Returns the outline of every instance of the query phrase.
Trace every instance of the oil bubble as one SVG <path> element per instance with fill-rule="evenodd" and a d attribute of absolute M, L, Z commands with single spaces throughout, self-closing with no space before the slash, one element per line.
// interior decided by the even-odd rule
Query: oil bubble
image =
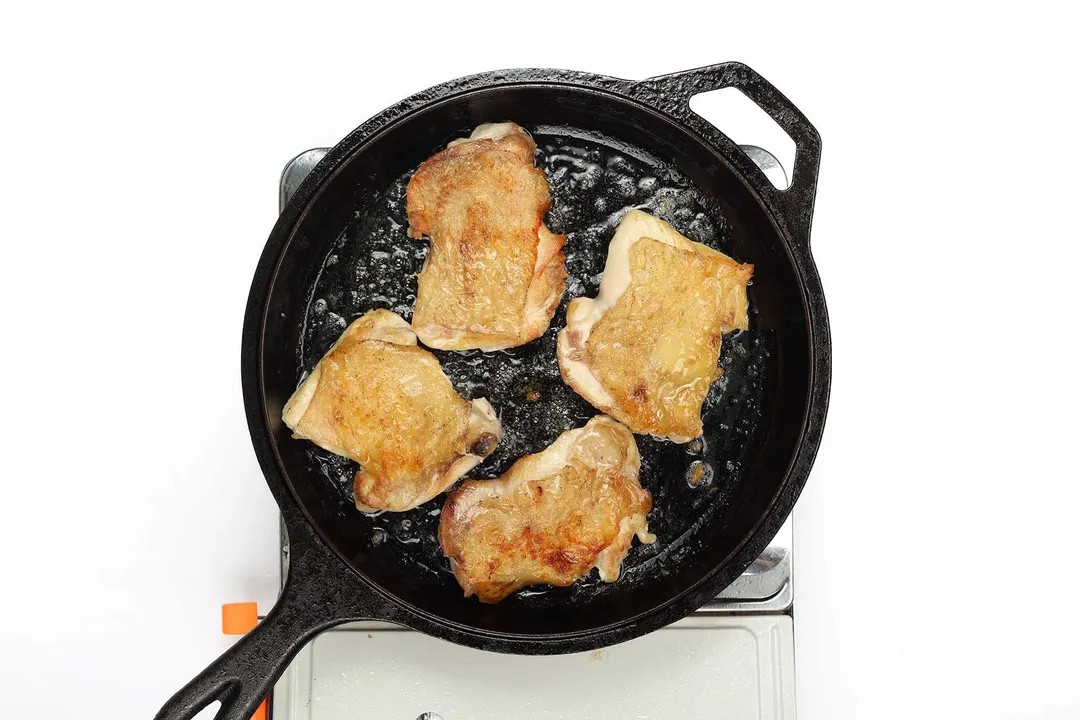
<path fill-rule="evenodd" d="M 687 482 L 690 487 L 696 488 L 710 483 L 713 476 L 713 470 L 711 466 L 701 461 L 695 461 L 691 463 L 687 473 Z"/>

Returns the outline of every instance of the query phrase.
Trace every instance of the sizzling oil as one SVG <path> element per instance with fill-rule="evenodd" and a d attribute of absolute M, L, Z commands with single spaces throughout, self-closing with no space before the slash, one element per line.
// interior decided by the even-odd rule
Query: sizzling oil
<path fill-rule="evenodd" d="M 567 290 L 546 334 L 526 345 L 498 352 L 434 352 L 455 388 L 467 399 L 487 397 L 499 413 L 505 434 L 493 454 L 469 477 L 496 478 L 521 456 L 545 449 L 562 431 L 583 425 L 598 412 L 562 381 L 555 356 L 556 333 L 565 325 L 566 304 L 574 297 L 596 295 L 606 260 L 607 246 L 622 216 L 633 207 L 663 218 L 689 239 L 729 252 L 729 229 L 723 216 L 705 208 L 680 172 L 637 150 L 571 128 L 541 127 L 532 129 L 538 148 L 537 162 L 551 183 L 552 205 L 545 220 L 552 231 L 566 235 Z M 708 442 L 701 439 L 681 445 L 637 435 L 642 460 L 640 483 L 654 495 L 649 524 L 658 541 L 648 547 L 635 543 L 623 566 L 622 585 L 645 573 L 659 573 L 688 552 L 694 529 L 726 503 L 725 489 L 744 472 L 749 437 L 761 431 L 761 377 L 768 364 L 770 338 L 754 331 L 756 316 L 751 288 L 750 331 L 724 336 L 720 363 L 725 375 L 711 387 L 702 411 Z M 302 372 L 308 372 L 353 319 L 374 308 L 390 309 L 410 321 L 416 296 L 416 278 L 428 253 L 428 243 L 406 237 L 405 190 L 411 170 L 377 195 L 366 199 L 351 225 L 335 240 L 311 293 L 299 355 Z M 394 549 L 428 572 L 451 575 L 436 538 L 443 495 L 409 512 L 365 515 L 351 509 L 355 463 L 311 445 L 309 458 L 341 495 L 343 512 L 353 513 L 356 523 L 371 523 L 373 549 Z M 604 592 L 596 572 L 570 587 L 551 592 L 574 594 Z M 547 592 L 543 586 L 517 593 L 520 598 L 532 598 Z"/>

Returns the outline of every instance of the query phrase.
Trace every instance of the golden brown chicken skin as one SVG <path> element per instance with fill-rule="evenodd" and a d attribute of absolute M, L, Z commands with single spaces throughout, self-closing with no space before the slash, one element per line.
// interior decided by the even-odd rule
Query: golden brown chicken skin
<path fill-rule="evenodd" d="M 598 298 L 577 298 L 568 305 L 567 326 L 559 333 L 557 355 L 563 379 L 594 406 L 628 425 L 632 431 L 684 443 L 702 433 L 701 409 L 711 384 L 722 375 L 718 365 L 723 332 L 749 328 L 747 290 L 754 266 L 742 264 L 709 247 L 686 239 L 664 221 L 634 209 L 623 218 L 611 243 Z"/>
<path fill-rule="evenodd" d="M 481 602 L 496 603 L 523 586 L 544 583 L 567 587 L 597 566 L 602 581 L 615 582 L 635 534 L 645 544 L 656 540 L 648 530 L 647 513 L 651 510 L 652 497 L 638 482 L 640 458 L 633 435 L 625 426 L 603 415 L 594 417 L 585 427 L 565 432 L 544 451 L 521 458 L 498 480 L 466 481 L 448 497 L 440 517 L 439 541 L 466 596 L 476 595 Z"/>
<path fill-rule="evenodd" d="M 466 401 L 457 393 L 431 353 L 417 346 L 416 336 L 402 317 L 385 310 L 374 310 L 354 321 L 298 388 L 283 409 L 283 419 L 295 438 L 310 440 L 321 447 L 360 463 L 354 484 L 355 502 L 359 510 L 407 511 L 444 491 L 493 451 L 501 435 L 501 425 L 487 399 Z"/>
<path fill-rule="evenodd" d="M 406 187 L 410 238 L 428 237 L 432 248 L 418 280 L 418 294 L 411 325 L 424 345 L 445 350 L 496 350 L 520 345 L 539 337 L 547 328 L 564 291 L 566 274 L 562 249 L 566 237 L 551 233 L 542 221 L 551 201 L 545 173 L 534 165 L 536 147 L 531 137 L 515 123 L 479 125 L 468 139 L 456 141 L 421 165 Z"/>

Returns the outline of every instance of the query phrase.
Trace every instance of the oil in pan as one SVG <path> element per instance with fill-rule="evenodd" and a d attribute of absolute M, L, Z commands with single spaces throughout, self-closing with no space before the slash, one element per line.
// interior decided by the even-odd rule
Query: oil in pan
<path fill-rule="evenodd" d="M 505 433 L 495 451 L 469 477 L 496 478 L 523 455 L 542 450 L 564 431 L 582 425 L 598 412 L 562 381 L 555 357 L 556 336 L 565 323 L 566 304 L 575 297 L 596 295 L 605 264 L 608 244 L 621 217 L 630 209 L 642 209 L 661 217 L 690 239 L 727 252 L 730 238 L 727 222 L 717 209 L 703 206 L 687 177 L 636 148 L 570 127 L 530 127 L 538 148 L 537 163 L 547 174 L 553 201 L 545 222 L 553 232 L 566 235 L 567 290 L 546 334 L 523 346 L 495 352 L 433 350 L 448 377 L 464 398 L 488 397 L 500 415 Z M 703 407 L 704 425 L 721 431 L 708 445 L 701 439 L 682 445 L 636 435 L 642 460 L 640 481 L 654 496 L 648 523 L 658 542 L 645 546 L 635 543 L 624 563 L 621 583 L 633 582 L 636 575 L 661 573 L 690 549 L 682 541 L 725 504 L 725 486 L 744 471 L 746 441 L 764 429 L 760 410 L 772 339 L 757 331 L 753 286 L 750 290 L 750 330 L 724 336 L 720 363 L 725 375 L 713 385 Z M 299 355 L 302 371 L 309 371 L 352 319 L 374 308 L 387 308 L 409 320 L 416 297 L 416 278 L 428 253 L 428 241 L 408 239 L 405 194 L 411 171 L 378 194 L 363 198 L 354 222 L 337 238 L 311 291 Z M 356 522 L 371 523 L 373 550 L 408 552 L 410 562 L 454 582 L 436 537 L 443 495 L 408 512 L 363 514 L 351 509 L 355 463 L 311 445 L 310 461 L 340 492 L 345 510 L 355 514 Z M 557 593 L 602 593 L 604 586 L 595 572 Z M 526 602 L 548 593 L 548 586 L 536 586 L 515 594 L 516 602 Z"/>

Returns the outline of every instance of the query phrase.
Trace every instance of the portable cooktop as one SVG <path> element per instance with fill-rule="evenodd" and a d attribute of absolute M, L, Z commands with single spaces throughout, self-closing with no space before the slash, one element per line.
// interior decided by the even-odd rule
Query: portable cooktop
<path fill-rule="evenodd" d="M 275 687 L 270 708 L 275 720 L 351 720 L 368 717 L 392 720 L 425 720 L 577 718 L 592 720 L 694 718 L 793 718 L 795 714 L 794 664 L 792 522 L 790 517 L 758 560 L 728 588 L 694 614 L 662 630 L 625 643 L 594 652 L 552 656 L 514 656 L 485 652 L 448 643 L 401 627 L 382 623 L 350 623 L 321 634 L 299 653 Z M 279 202 L 282 208 L 327 150 L 322 148 L 305 151 L 288 163 L 281 176 Z M 742 148 L 777 186 L 787 186 L 784 170 L 771 153 L 746 144 Z M 282 578 L 286 573 L 290 549 L 282 528 Z"/>

